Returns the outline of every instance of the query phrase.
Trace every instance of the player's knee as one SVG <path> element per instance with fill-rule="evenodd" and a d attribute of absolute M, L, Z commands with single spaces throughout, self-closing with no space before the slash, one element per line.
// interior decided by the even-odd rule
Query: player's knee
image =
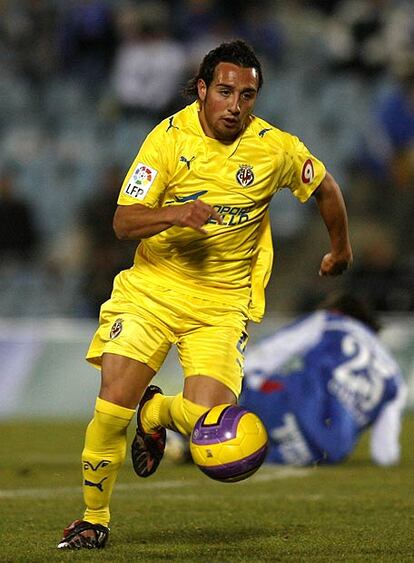
<path fill-rule="evenodd" d="M 184 435 L 190 435 L 195 424 L 199 417 L 207 411 L 209 407 L 197 404 L 183 397 L 181 393 L 175 397 L 175 398 L 171 406 L 171 414 L 174 425 L 179 432 Z"/>
<path fill-rule="evenodd" d="M 209 408 L 221 404 L 234 404 L 237 402 L 237 398 L 233 391 L 222 382 L 210 376 L 197 375 L 186 378 L 184 388 L 184 397 L 194 403 Z"/>

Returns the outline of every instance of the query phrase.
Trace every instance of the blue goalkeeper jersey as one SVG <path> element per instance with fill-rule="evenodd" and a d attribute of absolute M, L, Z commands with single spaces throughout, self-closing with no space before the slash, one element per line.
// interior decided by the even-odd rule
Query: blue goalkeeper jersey
<path fill-rule="evenodd" d="M 320 311 L 303 317 L 260 342 L 246 357 L 244 389 L 241 398 L 242 404 L 259 415 L 268 430 L 270 445 L 267 461 L 281 464 L 306 465 L 317 463 L 333 463 L 342 460 L 353 450 L 361 432 L 375 422 L 384 408 L 395 400 L 401 387 L 404 383 L 398 365 L 373 332 L 360 322 L 340 314 Z"/>

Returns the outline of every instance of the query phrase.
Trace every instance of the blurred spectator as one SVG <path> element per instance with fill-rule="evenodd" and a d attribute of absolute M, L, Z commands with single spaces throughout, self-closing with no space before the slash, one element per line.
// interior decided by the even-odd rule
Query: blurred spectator
<path fill-rule="evenodd" d="M 348 272 L 344 282 L 348 290 L 369 300 L 377 311 L 389 312 L 398 311 L 414 311 L 414 273 L 408 259 L 400 260 L 399 244 L 384 225 L 375 226 L 372 222 L 359 234 L 359 241 L 356 245 L 356 249 L 354 265 Z M 409 250 L 402 255 L 407 258 Z"/>
<path fill-rule="evenodd" d="M 136 246 L 136 241 L 124 241 L 121 245 L 116 238 L 112 226 L 112 222 L 120 187 L 124 178 L 125 171 L 115 163 L 104 169 L 98 188 L 90 199 L 86 201 L 80 212 L 80 227 L 86 238 L 86 246 L 83 264 L 83 272 L 81 288 L 85 304 L 85 312 L 88 316 L 97 317 L 102 303 L 109 298 L 112 288 L 113 279 L 119 271 L 130 266 Z"/>
<path fill-rule="evenodd" d="M 331 14 L 328 27 L 327 39 L 328 55 L 331 69 L 335 71 L 355 71 L 362 77 L 371 78 L 384 71 L 388 62 L 388 53 L 385 38 L 386 25 L 393 8 L 393 0 L 342 0 Z"/>
<path fill-rule="evenodd" d="M 392 216 L 400 238 L 407 247 L 409 254 L 414 244 L 414 224 L 412 220 L 414 209 L 414 50 L 411 55 L 400 59 L 393 67 L 394 81 L 373 104 L 372 115 L 372 127 L 365 133 L 363 150 L 359 152 L 356 158 L 363 172 L 371 176 L 371 181 L 375 186 L 376 198 L 381 193 L 377 206 L 379 210 L 383 209 L 387 219 Z"/>
<path fill-rule="evenodd" d="M 312 8 L 316 9 L 325 14 L 330 15 L 337 9 L 337 5 L 343 1 L 341 0 L 312 0 L 308 1 L 304 0 L 303 3 L 305 6 L 310 4 Z"/>
<path fill-rule="evenodd" d="M 217 0 L 182 0 L 179 21 L 179 32 L 180 36 L 184 42 L 190 42 L 204 35 L 208 35 L 222 18 L 216 16 L 219 8 Z"/>
<path fill-rule="evenodd" d="M 114 276 L 122 269 L 128 268 L 131 263 L 136 244 L 126 241 L 120 245 L 113 231 L 112 222 L 120 187 L 124 178 L 125 172 L 118 164 L 112 163 L 104 167 L 91 195 L 79 205 L 76 221 L 66 229 L 58 234 L 48 247 L 46 262 L 49 283 L 56 288 L 69 287 L 72 292 L 75 287 L 77 294 L 76 302 L 72 303 L 72 313 L 77 316 L 98 317 L 100 305 L 110 296 Z"/>
<path fill-rule="evenodd" d="M 65 73 L 71 74 L 87 86 L 88 90 L 99 93 L 99 88 L 107 78 L 113 59 L 116 43 L 116 35 L 114 18 L 110 4 L 104 0 L 79 0 L 69 7 L 65 7 L 60 22 L 60 45 L 63 69 Z"/>
<path fill-rule="evenodd" d="M 119 26 L 120 42 L 115 58 L 112 78 L 115 100 L 124 116 L 129 117 L 143 117 L 157 120 L 165 117 L 176 109 L 176 99 L 177 93 L 186 78 L 186 60 L 183 45 L 175 39 L 169 29 L 169 9 L 161 2 L 157 1 L 141 2 L 138 6 L 130 5 L 120 10 L 118 21 Z"/>
<path fill-rule="evenodd" d="M 251 45 L 268 66 L 280 67 L 283 62 L 285 43 L 284 31 L 275 16 L 275 10 L 266 2 L 261 5 L 254 3 L 246 2 L 241 11 L 240 16 L 240 20 L 237 29 L 238 34 L 247 42 Z"/>
<path fill-rule="evenodd" d="M 57 67 L 56 52 L 56 9 L 49 0 L 30 0 L 26 2 L 5 2 L 2 7 L 0 21 L 0 52 L 4 50 L 4 56 L 11 63 L 16 71 L 20 74 L 34 87 L 39 87 L 43 85 L 44 81 L 52 76 Z M 35 97 L 34 101 L 38 101 Z"/>
<path fill-rule="evenodd" d="M 375 216 L 376 210 L 372 208 L 361 213 L 359 219 L 354 215 L 351 219 L 351 231 L 354 251 L 354 261 L 352 266 L 341 279 L 333 279 L 327 280 L 331 290 L 345 290 L 362 299 L 369 301 L 375 310 L 381 312 L 408 312 L 414 310 L 414 262 L 411 248 L 399 240 L 398 229 L 390 217 L 379 221 Z M 312 311 L 324 297 L 327 287 L 317 279 L 313 285 L 303 283 L 293 307 L 297 314 Z M 306 260 L 306 252 L 302 252 L 302 260 Z M 314 244 L 316 239 L 312 238 Z"/>
<path fill-rule="evenodd" d="M 177 34 L 185 50 L 186 57 L 185 82 L 192 76 L 197 73 L 200 61 L 205 54 L 222 42 L 233 39 L 236 34 L 235 27 L 240 11 L 237 11 L 240 1 L 228 2 L 221 2 L 217 0 L 181 0 L 177 20 Z M 236 10 L 237 15 L 233 16 Z"/>
<path fill-rule="evenodd" d="M 407 59 L 407 57 L 412 57 L 414 52 L 414 8 L 412 0 L 398 0 L 397 2 L 393 2 L 392 9 L 388 15 L 387 20 L 385 34 L 386 46 L 389 56 L 390 66 L 397 64 L 401 60 Z"/>
<path fill-rule="evenodd" d="M 389 148 L 390 168 L 393 182 L 397 189 L 414 191 L 414 50 L 409 59 L 401 62 L 395 69 L 397 82 L 384 98 L 377 108 L 378 122 Z"/>
<path fill-rule="evenodd" d="M 39 235 L 35 223 L 33 210 L 28 203 L 16 195 L 14 179 L 11 173 L 7 172 L 3 172 L 0 176 L 0 262 L 2 266 L 7 266 L 8 261 L 15 262 L 24 262 L 29 261 L 33 258 L 39 239 Z"/>

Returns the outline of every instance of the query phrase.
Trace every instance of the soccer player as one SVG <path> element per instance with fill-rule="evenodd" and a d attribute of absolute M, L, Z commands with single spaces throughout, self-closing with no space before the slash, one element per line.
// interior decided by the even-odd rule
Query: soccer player
<path fill-rule="evenodd" d="M 195 78 L 188 85 L 187 92 L 197 100 L 158 124 L 144 141 L 122 184 L 113 223 L 118 238 L 139 241 L 133 267 L 116 276 L 111 297 L 101 308 L 99 326 L 87 354 L 88 361 L 101 370 L 101 386 L 93 418 L 87 429 L 83 454 L 83 490 L 86 509 L 82 520 L 76 520 L 65 529 L 59 548 L 104 547 L 109 531 L 109 501 L 119 469 L 125 458 L 127 428 L 139 403 L 137 432 L 132 445 L 133 466 L 139 476 L 146 477 L 154 473 L 162 457 L 168 427 L 188 436 L 199 417 L 213 405 L 236 402 L 241 391 L 244 349 L 247 341 L 246 325 L 249 319 L 260 321 L 264 311 L 264 290 L 272 266 L 272 246 L 268 212 L 269 202 L 279 189 L 287 187 L 301 203 L 314 196 L 330 237 L 330 250 L 323 256 L 319 271 L 321 276 L 339 275 L 350 266 L 352 258 L 345 206 L 340 188 L 321 162 L 310 153 L 300 140 L 252 114 L 263 79 L 260 63 L 251 48 L 240 40 L 222 44 L 206 55 Z M 149 384 L 161 366 L 172 344 L 176 344 L 185 377 L 183 392 L 175 396 L 165 396 L 158 387 Z"/>
<path fill-rule="evenodd" d="M 269 440 L 268 462 L 282 464 L 303 465 L 340 462 L 353 451 L 362 432 L 371 426 L 371 455 L 374 462 L 380 465 L 397 464 L 400 454 L 399 437 L 402 415 L 406 397 L 406 385 L 396 362 L 377 337 L 379 326 L 367 303 L 347 293 L 339 292 L 329 296 L 316 312 L 301 317 L 292 323 L 281 328 L 250 350 L 246 358 L 244 386 L 241 401 L 245 407 L 258 414 L 268 430 Z"/>

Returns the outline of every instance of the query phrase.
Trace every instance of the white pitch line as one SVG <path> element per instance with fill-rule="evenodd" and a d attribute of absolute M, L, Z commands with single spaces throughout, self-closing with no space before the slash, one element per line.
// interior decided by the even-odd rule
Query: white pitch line
<path fill-rule="evenodd" d="M 72 486 L 70 487 L 42 488 L 12 489 L 0 489 L 0 499 L 27 498 L 47 498 L 65 495 L 78 494 L 81 492 L 81 486 Z M 300 478 L 309 476 L 313 471 L 310 469 L 291 467 L 277 467 L 273 468 L 269 468 L 247 480 L 240 483 L 238 485 L 245 485 L 289 478 Z M 184 481 L 172 480 L 145 484 L 143 483 L 119 483 L 116 487 L 116 491 L 125 492 L 129 492 L 133 490 L 140 490 L 141 492 L 157 490 L 176 489 L 188 487 L 195 484 L 195 480 L 186 480 Z"/>
<path fill-rule="evenodd" d="M 292 478 L 298 477 L 296 478 L 309 477 L 312 473 L 312 469 L 308 468 L 304 468 L 287 466 L 279 466 L 275 467 L 267 467 L 254 476 L 253 477 L 254 481 L 263 482 Z"/>
<path fill-rule="evenodd" d="M 53 496 L 77 493 L 81 492 L 81 486 L 72 486 L 70 487 L 46 488 L 11 489 L 9 490 L 6 489 L 0 490 L 0 499 L 19 498 L 47 498 Z M 172 481 L 163 481 L 165 482 L 153 483 L 149 486 L 141 483 L 129 483 L 119 484 L 116 486 L 116 490 L 121 491 L 129 491 L 137 489 L 143 490 L 148 487 L 148 490 L 159 489 L 180 488 L 186 486 L 190 482 Z"/>

